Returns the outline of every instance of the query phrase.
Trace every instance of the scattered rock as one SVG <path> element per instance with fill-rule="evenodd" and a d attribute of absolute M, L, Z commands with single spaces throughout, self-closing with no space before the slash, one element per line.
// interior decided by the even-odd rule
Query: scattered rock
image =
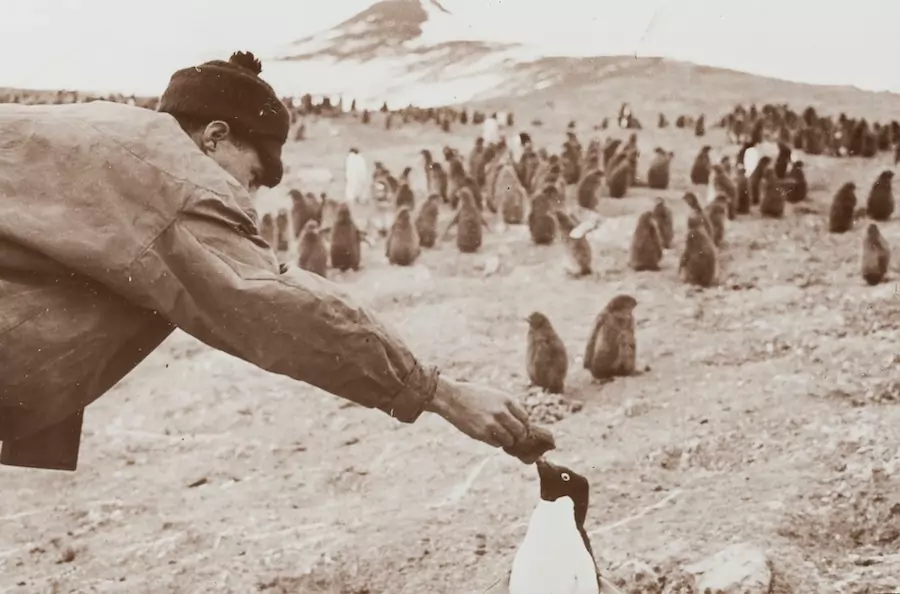
<path fill-rule="evenodd" d="M 536 423 L 551 424 L 559 421 L 574 413 L 579 412 L 583 407 L 583 403 L 575 400 L 569 400 L 560 395 L 550 394 L 534 388 L 525 397 L 522 403 L 529 415 L 530 420 Z"/>
<path fill-rule="evenodd" d="M 484 556 L 486 553 L 486 547 L 487 541 L 486 537 L 483 533 L 479 533 L 475 535 L 475 555 L 480 556 Z"/>
<path fill-rule="evenodd" d="M 714 594 L 769 594 L 772 578 L 772 574 L 767 557 L 760 549 L 750 543 L 739 543 L 730 546 L 707 558 L 683 568 L 683 572 L 691 588 L 690 592 Z M 667 594 L 671 591 L 668 583 L 664 592 Z M 679 590 L 672 590 L 672 594 Z"/>
<path fill-rule="evenodd" d="M 76 557 L 76 551 L 70 546 L 64 549 L 61 554 L 57 563 L 61 564 L 66 563 L 70 563 L 74 561 Z"/>
<path fill-rule="evenodd" d="M 641 560 L 629 559 L 610 573 L 610 578 L 613 583 L 624 592 L 630 593 L 653 594 L 660 594 L 665 580 L 661 577 L 655 569 Z"/>
<path fill-rule="evenodd" d="M 868 477 L 857 477 L 851 482 L 844 476 L 840 482 L 824 485 L 822 489 L 811 492 L 806 496 L 807 504 L 803 509 L 789 514 L 785 526 L 780 529 L 779 533 L 801 542 L 804 546 L 820 548 L 835 554 L 861 548 L 879 548 L 892 554 L 900 542 L 900 478 L 881 468 L 872 468 Z"/>

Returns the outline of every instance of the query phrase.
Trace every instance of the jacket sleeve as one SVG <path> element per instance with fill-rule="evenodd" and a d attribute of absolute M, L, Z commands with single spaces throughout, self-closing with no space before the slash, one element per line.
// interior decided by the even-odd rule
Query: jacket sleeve
<path fill-rule="evenodd" d="M 336 284 L 301 269 L 290 269 L 281 275 L 272 249 L 259 237 L 256 224 L 231 198 L 200 190 L 186 204 L 178 216 L 129 267 L 129 297 L 165 315 L 175 325 L 209 345 L 275 373 L 286 375 L 367 407 L 379 409 L 403 422 L 414 423 L 436 391 L 438 374 L 437 368 L 423 368 L 400 339 L 365 309 L 356 304 Z"/>

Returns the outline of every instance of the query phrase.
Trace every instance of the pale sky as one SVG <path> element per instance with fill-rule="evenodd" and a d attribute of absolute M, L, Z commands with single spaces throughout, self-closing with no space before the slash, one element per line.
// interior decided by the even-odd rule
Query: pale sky
<path fill-rule="evenodd" d="M 900 0 L 854 0 L 848 3 L 811 0 L 441 0 L 454 13 L 429 32 L 443 38 L 525 42 L 538 45 L 548 53 L 572 55 L 620 54 L 659 55 L 806 82 L 855 85 L 867 89 L 900 91 L 900 37 L 895 33 L 900 20 Z M 234 49 L 247 49 L 265 57 L 289 42 L 331 26 L 370 5 L 372 0 L 255 0 L 237 3 L 227 0 L 155 0 L 149 3 L 125 2 L 121 0 L 0 0 L 0 86 L 43 88 L 75 88 L 159 94 L 173 70 L 216 57 L 226 58 Z"/>

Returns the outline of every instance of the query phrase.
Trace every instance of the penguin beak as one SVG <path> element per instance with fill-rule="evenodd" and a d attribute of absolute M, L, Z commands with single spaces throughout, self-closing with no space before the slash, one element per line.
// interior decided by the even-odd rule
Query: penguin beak
<path fill-rule="evenodd" d="M 542 457 L 535 462 L 535 466 L 537 467 L 537 471 L 540 484 L 542 485 L 541 490 L 542 498 L 544 494 L 544 485 L 553 483 L 554 479 L 555 471 L 551 464 L 549 463 Z"/>

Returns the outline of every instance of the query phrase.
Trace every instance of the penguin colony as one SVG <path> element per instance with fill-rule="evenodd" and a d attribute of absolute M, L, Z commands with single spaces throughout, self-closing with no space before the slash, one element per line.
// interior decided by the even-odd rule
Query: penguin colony
<path fill-rule="evenodd" d="M 701 290 L 719 284 L 723 254 L 729 247 L 729 228 L 747 217 L 780 219 L 792 216 L 791 206 L 808 201 L 809 186 L 796 143 L 770 124 L 771 115 L 740 120 L 731 114 L 719 124 L 740 147 L 736 156 L 715 154 L 710 143 L 700 146 L 688 171 L 673 171 L 674 152 L 657 146 L 649 156 L 649 167 L 640 175 L 638 137 L 593 139 L 584 148 L 571 125 L 559 152 L 534 147 L 530 135 L 521 136 L 514 152 L 502 137 L 495 144 L 478 137 L 466 157 L 447 145 L 439 151 L 422 150 L 420 164 L 408 164 L 396 178 L 382 162 L 376 162 L 371 184 L 383 193 L 391 219 L 376 230 L 382 236 L 385 262 L 398 267 L 416 266 L 429 250 L 456 249 L 463 257 L 481 252 L 489 236 L 510 232 L 510 227 L 523 227 L 523 239 L 538 249 L 551 249 L 562 258 L 563 281 L 594 287 L 601 271 L 594 260 L 591 236 L 602 232 L 604 203 L 627 198 L 632 188 L 665 191 L 636 216 L 630 245 L 622 247 L 622 263 L 636 274 L 672 274 Z M 550 592 L 564 583 L 570 592 L 589 594 L 604 591 L 584 528 L 589 487 L 586 477 L 541 458 L 536 464 L 542 494 L 514 562 L 509 581 L 509 593 Z M 566 345 L 545 312 L 532 311 L 524 318 L 525 368 L 529 384 L 551 394 L 564 394 L 570 374 L 583 373 L 599 383 L 647 372 L 640 369 L 636 335 L 638 300 L 630 294 L 614 294 L 584 325 L 581 345 Z M 295 236 L 299 249 L 298 266 L 325 277 L 331 269 L 346 272 L 364 269 L 362 243 L 372 245 L 369 230 L 362 230 L 354 216 L 355 204 L 336 204 L 325 195 L 290 191 L 292 210 L 280 209 L 261 218 L 259 237 L 281 253 Z M 889 274 L 891 249 L 878 226 L 890 220 L 894 211 L 893 172 L 886 168 L 873 182 L 863 200 L 858 199 L 856 182 L 849 179 L 836 188 L 822 219 L 824 234 L 860 233 L 860 276 L 868 286 L 883 283 Z M 697 137 L 709 138 L 710 132 L 703 118 L 676 120 L 676 126 L 693 129 Z M 540 557 L 541 542 L 554 542 L 567 561 Z M 759 147 L 765 135 L 777 134 L 777 154 L 763 154 Z M 691 181 L 677 199 L 670 194 L 681 179 Z M 864 228 L 857 221 L 864 215 L 873 221 Z M 424 183 L 410 180 L 415 170 Z"/>
<path fill-rule="evenodd" d="M 640 152 L 636 132 L 625 138 L 592 139 L 584 148 L 571 122 L 559 153 L 533 146 L 530 134 L 518 135 L 514 152 L 502 136 L 494 144 L 477 137 L 467 156 L 447 145 L 436 151 L 421 149 L 421 163 L 407 165 L 397 178 L 384 163 L 375 161 L 372 177 L 373 195 L 383 195 L 391 219 L 377 227 L 383 237 L 385 261 L 394 266 L 413 267 L 428 250 L 442 249 L 452 238 L 460 255 L 481 252 L 487 234 L 502 233 L 511 226 L 526 226 L 531 244 L 542 247 L 561 244 L 562 268 L 571 280 L 596 278 L 590 235 L 601 225 L 602 202 L 626 197 L 630 188 L 670 189 L 674 153 L 657 146 L 650 156 L 646 176 L 637 175 Z M 760 219 L 788 217 L 788 206 L 807 200 L 808 190 L 804 162 L 798 159 L 785 133 L 777 132 L 777 155 L 762 154 L 759 147 L 772 117 L 738 111 L 719 123 L 740 146 L 733 163 L 730 155 L 714 156 L 711 144 L 701 145 L 688 172 L 692 187 L 683 193 L 681 202 L 689 211 L 682 225 L 674 219 L 672 199 L 656 198 L 650 207 L 638 214 L 629 247 L 623 249 L 623 258 L 634 272 L 663 274 L 674 269 L 683 282 L 703 289 L 721 282 L 722 251 L 728 248 L 728 227 L 756 211 Z M 325 277 L 330 267 L 341 272 L 358 271 L 362 265 L 362 242 L 372 245 L 368 231 L 359 228 L 349 203 L 335 205 L 327 196 L 290 190 L 292 209 L 265 214 L 260 221 L 260 237 L 282 253 L 295 235 L 299 246 L 298 266 Z M 584 335 L 582 368 L 599 381 L 637 373 L 634 312 L 638 302 L 630 295 L 617 295 L 604 305 Z M 552 393 L 564 393 L 567 374 L 571 372 L 567 349 L 544 313 L 535 311 L 528 316 L 526 371 L 531 384 Z M 864 204 L 857 199 L 855 182 L 847 181 L 835 192 L 827 216 L 827 231 L 836 235 L 853 231 L 861 214 L 882 223 L 893 215 L 892 171 L 884 170 L 873 183 Z M 875 223 L 865 229 L 861 252 L 863 280 L 871 285 L 887 278 L 890 249 Z M 426 183 L 422 189 L 410 178 L 416 168 Z M 330 224 L 322 222 L 329 205 L 336 214 Z M 677 265 L 665 256 L 671 250 L 678 251 Z M 706 126 L 702 117 L 692 124 L 698 131 Z M 444 210 L 450 210 L 449 220 L 441 226 Z"/>

